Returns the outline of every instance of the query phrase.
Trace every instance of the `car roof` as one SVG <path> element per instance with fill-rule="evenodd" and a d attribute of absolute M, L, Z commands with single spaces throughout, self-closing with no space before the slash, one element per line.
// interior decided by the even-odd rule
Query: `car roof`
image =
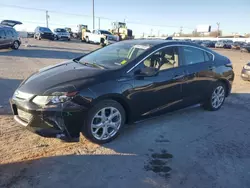
<path fill-rule="evenodd" d="M 184 44 L 192 46 L 197 46 L 201 47 L 200 46 L 190 41 L 178 41 L 172 40 L 156 39 L 136 39 L 132 40 L 127 40 L 122 42 L 126 43 L 130 43 L 136 45 L 149 45 L 153 47 L 153 46 L 162 45 L 169 45 L 180 44 L 184 45 Z"/>

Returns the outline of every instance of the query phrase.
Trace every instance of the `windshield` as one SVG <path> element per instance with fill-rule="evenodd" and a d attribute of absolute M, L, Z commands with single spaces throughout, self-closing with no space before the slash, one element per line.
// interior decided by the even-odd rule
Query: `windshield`
<path fill-rule="evenodd" d="M 119 42 L 100 49 L 89 54 L 83 57 L 78 61 L 83 64 L 87 63 L 92 64 L 97 64 L 106 68 L 111 69 L 116 69 L 121 67 L 129 63 L 134 59 L 151 47 L 152 46 L 146 45 L 137 45 L 133 42 L 129 43 L 128 42 L 122 43 L 124 42 Z"/>
<path fill-rule="evenodd" d="M 42 32 L 50 32 L 52 31 L 48 28 L 44 27 L 40 27 L 39 31 L 40 30 Z"/>
<path fill-rule="evenodd" d="M 100 29 L 101 34 L 105 34 L 112 35 L 109 31 L 101 30 Z"/>
<path fill-rule="evenodd" d="M 57 29 L 54 31 L 59 32 L 68 32 L 64 29 Z"/>

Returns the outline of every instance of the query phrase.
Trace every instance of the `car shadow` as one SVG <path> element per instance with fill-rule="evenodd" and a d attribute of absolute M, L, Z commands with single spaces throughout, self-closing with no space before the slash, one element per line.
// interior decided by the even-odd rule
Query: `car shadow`
<path fill-rule="evenodd" d="M 0 51 L 0 56 L 5 56 L 18 57 L 37 58 L 41 58 L 58 59 L 70 59 L 78 57 L 83 55 L 89 51 L 78 52 L 74 52 L 58 50 L 50 50 L 38 49 L 26 48 L 28 49 L 23 49 L 8 51 Z"/>
<path fill-rule="evenodd" d="M 9 104 L 9 100 L 18 86 L 19 86 L 22 81 L 23 80 L 16 79 L 12 79 L 0 78 L 0 91 L 1 89 L 0 96 L 0 115 L 10 114 L 11 113 L 11 109 Z"/>

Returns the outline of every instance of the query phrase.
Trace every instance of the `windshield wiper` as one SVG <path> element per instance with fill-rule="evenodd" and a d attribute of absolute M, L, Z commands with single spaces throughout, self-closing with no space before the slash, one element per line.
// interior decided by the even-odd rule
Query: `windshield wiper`
<path fill-rule="evenodd" d="M 76 59 L 72 60 L 77 63 L 79 63 L 86 66 L 94 67 L 102 69 L 106 69 L 106 67 L 102 65 L 94 63 L 82 62 L 81 62 Z"/>

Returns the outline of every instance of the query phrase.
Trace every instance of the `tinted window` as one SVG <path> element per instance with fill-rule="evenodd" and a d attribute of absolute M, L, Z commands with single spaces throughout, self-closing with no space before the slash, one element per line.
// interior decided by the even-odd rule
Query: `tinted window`
<path fill-rule="evenodd" d="M 48 28 L 44 27 L 40 27 L 39 31 L 40 30 L 42 32 L 50 32 L 51 34 L 51 30 Z"/>
<path fill-rule="evenodd" d="M 14 34 L 12 30 L 7 30 L 6 33 L 6 35 L 10 37 L 14 36 Z"/>
<path fill-rule="evenodd" d="M 0 30 L 0 37 L 5 37 L 5 33 L 4 30 Z"/>
<path fill-rule="evenodd" d="M 199 63 L 210 61 L 214 60 L 213 59 L 213 56 L 209 53 L 199 49 L 190 47 L 183 47 L 183 52 L 185 60 L 185 64 L 188 65 Z"/>
<path fill-rule="evenodd" d="M 102 30 L 101 31 L 100 29 L 101 34 L 113 35 L 108 31 Z"/>
<path fill-rule="evenodd" d="M 68 32 L 64 29 L 55 29 L 55 32 Z"/>
<path fill-rule="evenodd" d="M 160 71 L 176 67 L 180 66 L 179 65 L 178 48 L 176 47 L 168 47 L 166 48 L 161 50 L 155 53 L 148 58 L 144 61 L 144 65 L 147 67 L 153 67 L 159 70 Z"/>

